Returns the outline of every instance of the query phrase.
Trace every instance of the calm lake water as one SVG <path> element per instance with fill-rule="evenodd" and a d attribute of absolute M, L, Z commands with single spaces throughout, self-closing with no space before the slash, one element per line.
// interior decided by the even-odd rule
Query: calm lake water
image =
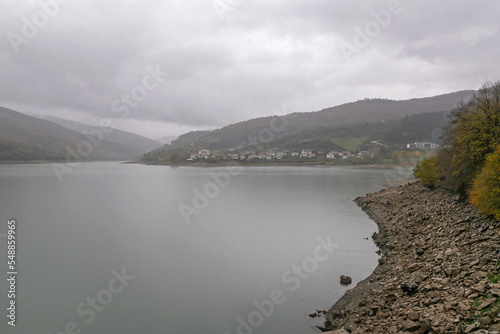
<path fill-rule="evenodd" d="M 339 283 L 339 276 L 346 273 L 356 282 L 371 274 L 377 263 L 376 249 L 370 237 L 377 227 L 352 201 L 355 197 L 380 189 L 377 184 L 408 175 L 396 171 L 351 169 L 347 168 L 269 167 L 240 168 L 227 178 L 226 168 L 159 167 L 102 162 L 83 164 L 59 182 L 50 165 L 24 165 L 0 166 L 0 233 L 6 233 L 7 219 L 17 219 L 17 327 L 7 326 L 7 245 L 4 235 L 0 240 L 0 302 L 2 306 L 0 328 L 1 333 L 106 333 L 215 333 L 314 333 L 313 327 L 322 323 L 306 316 L 317 309 L 327 309 L 346 291 Z"/>

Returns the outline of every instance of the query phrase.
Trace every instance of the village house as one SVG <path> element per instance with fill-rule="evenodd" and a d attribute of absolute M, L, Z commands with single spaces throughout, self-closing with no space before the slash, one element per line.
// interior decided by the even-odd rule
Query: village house
<path fill-rule="evenodd" d="M 436 149 L 440 147 L 440 145 L 435 143 L 427 142 L 416 142 L 412 144 L 407 144 L 407 148 L 410 149 L 414 149 L 427 150 Z"/>
<path fill-rule="evenodd" d="M 375 148 L 370 148 L 369 150 L 369 154 L 372 159 L 375 155 L 379 154 L 380 150 L 381 149 L 377 147 Z"/>
<path fill-rule="evenodd" d="M 357 156 L 359 158 L 363 158 L 369 156 L 369 152 L 367 151 L 360 151 Z"/>
<path fill-rule="evenodd" d="M 203 158 L 208 159 L 210 155 L 210 151 L 206 149 L 200 149 L 198 153 L 199 158 Z"/>
<path fill-rule="evenodd" d="M 341 157 L 344 159 L 351 159 L 353 158 L 353 154 L 349 151 L 344 151 L 340 152 Z"/>
<path fill-rule="evenodd" d="M 301 152 L 300 157 L 303 158 L 310 158 L 311 153 L 312 155 L 312 150 L 308 149 L 303 149 Z"/>

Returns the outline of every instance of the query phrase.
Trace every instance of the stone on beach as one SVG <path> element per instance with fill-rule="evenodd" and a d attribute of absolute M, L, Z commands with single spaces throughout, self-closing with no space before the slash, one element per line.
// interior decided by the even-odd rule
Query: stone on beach
<path fill-rule="evenodd" d="M 348 276 L 343 275 L 341 276 L 340 277 L 340 284 L 344 285 L 348 285 L 352 283 L 352 278 Z"/>

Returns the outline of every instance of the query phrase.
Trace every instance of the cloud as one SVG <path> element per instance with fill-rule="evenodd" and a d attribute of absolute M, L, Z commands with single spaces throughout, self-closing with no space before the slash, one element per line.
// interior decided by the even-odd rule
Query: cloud
<path fill-rule="evenodd" d="M 234 7 L 220 18 L 211 1 L 122 1 L 118 4 L 113 2 L 72 0 L 55 10 L 54 0 L 14 2 L 5 0 L 0 6 L 3 17 L 0 28 L 3 37 L 0 42 L 0 76 L 0 105 L 31 114 L 49 114 L 91 122 L 104 117 L 115 117 L 111 109 L 112 102 L 141 83 L 149 67 L 159 66 L 168 74 L 163 82 L 131 111 L 123 126 L 143 134 L 159 136 L 181 133 L 188 129 L 217 127 L 255 117 L 270 115 L 283 108 L 295 111 L 313 111 L 366 97 L 382 97 L 401 99 L 439 94 L 457 90 L 477 88 L 480 77 L 499 80 L 500 72 L 497 63 L 500 54 L 499 31 L 496 14 L 500 11 L 500 3 L 485 0 L 444 2 L 400 0 L 398 13 L 391 16 L 390 22 L 350 59 L 346 59 L 340 48 L 341 42 L 353 45 L 357 27 L 363 31 L 374 19 L 374 14 L 388 9 L 393 0 L 347 1 L 314 0 L 308 2 L 293 0 L 226 2 Z M 55 13 L 27 44 L 19 44 L 19 53 L 15 53 L 8 36 L 13 33 L 22 36 L 22 26 L 51 5 Z"/>

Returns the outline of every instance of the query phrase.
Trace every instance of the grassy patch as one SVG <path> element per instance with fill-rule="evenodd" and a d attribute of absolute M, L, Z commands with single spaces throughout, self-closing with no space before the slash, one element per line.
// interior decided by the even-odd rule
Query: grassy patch
<path fill-rule="evenodd" d="M 363 144 L 368 138 L 369 137 L 347 137 L 345 138 L 336 138 L 332 139 L 333 142 L 343 148 L 350 151 L 357 151 L 359 146 Z"/>
<path fill-rule="evenodd" d="M 472 314 L 471 315 L 472 320 L 471 320 L 466 323 L 471 324 L 475 321 L 478 320 L 484 316 L 485 314 L 493 309 L 496 313 L 500 312 L 500 299 L 498 296 L 495 303 L 489 307 L 479 310 Z M 473 305 L 477 307 L 483 303 L 485 299 L 477 297 L 473 301 Z M 499 275 L 488 275 L 488 279 L 493 282 L 492 279 L 499 279 Z"/>
<path fill-rule="evenodd" d="M 304 139 L 300 139 L 298 142 L 301 144 L 303 144 L 308 143 L 313 141 L 313 139 L 309 138 L 302 138 Z"/>
<path fill-rule="evenodd" d="M 499 282 L 500 282 L 500 274 L 495 275 L 491 274 L 488 274 L 487 277 L 490 282 L 495 284 Z"/>

